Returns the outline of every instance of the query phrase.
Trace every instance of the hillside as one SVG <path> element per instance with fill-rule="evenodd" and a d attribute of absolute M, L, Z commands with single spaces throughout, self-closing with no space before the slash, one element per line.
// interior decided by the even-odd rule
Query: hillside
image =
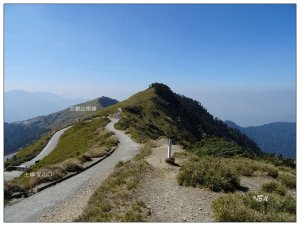
<path fill-rule="evenodd" d="M 166 85 L 154 83 L 147 89 L 134 95 L 126 100 L 107 107 L 83 120 L 76 122 L 61 138 L 58 144 L 52 152 L 28 169 L 33 173 L 52 172 L 54 173 L 43 178 L 33 177 L 26 177 L 25 173 L 5 183 L 5 192 L 8 202 L 16 190 L 31 195 L 36 187 L 62 179 L 73 172 L 78 172 L 78 178 L 68 179 L 58 184 L 62 189 L 59 196 L 70 197 L 63 201 L 45 202 L 54 208 L 44 214 L 42 220 L 57 221 L 84 221 L 111 222 L 153 221 L 157 222 L 173 220 L 177 222 L 218 221 L 295 221 L 295 189 L 296 185 L 295 168 L 271 156 L 264 155 L 252 140 L 235 129 L 228 128 L 226 124 L 215 118 L 198 102 L 175 93 Z M 95 166 L 88 176 L 81 170 L 90 162 L 105 155 L 117 145 L 116 152 Z M 173 155 L 176 164 L 166 164 L 167 137 L 173 138 Z M 253 195 L 266 194 L 270 199 L 270 204 L 260 203 L 253 204 Z M 45 193 L 41 192 L 28 198 L 34 207 L 36 196 L 49 200 L 49 196 L 45 197 Z M 121 155 L 134 149 L 128 147 L 128 142 L 134 144 L 138 142 L 135 154 L 129 155 Z M 85 187 L 77 187 L 82 182 L 94 185 Z M 69 186 L 77 192 L 68 193 Z M 38 148 L 42 142 L 38 142 L 33 145 Z M 109 173 L 103 171 L 109 165 Z M 51 188 L 47 188 L 45 192 L 51 193 Z M 97 179 L 89 180 L 99 176 L 101 183 Z M 241 206 L 236 205 L 240 198 Z"/>
<path fill-rule="evenodd" d="M 54 130 L 58 130 L 63 128 L 81 119 L 86 118 L 96 113 L 104 108 L 109 106 L 118 102 L 119 101 L 106 97 L 101 97 L 96 99 L 83 103 L 76 105 L 80 107 L 90 107 L 94 106 L 96 107 L 95 111 L 73 111 L 69 108 L 65 109 L 65 110 L 50 114 L 46 116 L 42 116 L 36 117 L 31 119 L 13 123 L 5 123 L 4 130 L 4 155 L 16 152 L 19 149 L 28 145 L 32 143 L 38 139 L 44 134 L 50 131 Z"/>
<path fill-rule="evenodd" d="M 98 144 L 101 140 L 95 136 L 98 132 L 94 131 L 97 127 L 96 123 L 101 119 L 105 119 L 109 115 L 119 112 L 120 120 L 116 123 L 115 128 L 130 133 L 132 138 L 137 142 L 144 143 L 150 140 L 155 140 L 161 138 L 172 138 L 174 144 L 181 144 L 186 149 L 194 150 L 196 152 L 209 152 L 213 154 L 218 153 L 229 156 L 238 154 L 244 156 L 256 156 L 261 154 L 260 150 L 253 141 L 238 131 L 227 127 L 222 121 L 215 118 L 198 102 L 189 98 L 176 94 L 167 86 L 163 84 L 154 83 L 147 89 L 136 94 L 124 101 L 108 106 L 116 101 L 104 97 L 88 102 L 82 104 L 79 106 L 97 106 L 98 111 L 94 112 L 74 112 L 69 109 L 46 116 L 39 117 L 19 123 L 19 126 L 26 126 L 27 130 L 23 131 L 23 135 L 17 138 L 27 141 L 23 138 L 31 138 L 34 142 L 23 150 L 17 155 L 17 159 L 12 159 L 6 162 L 6 166 L 30 160 L 35 155 L 39 153 L 51 134 L 49 131 L 58 130 L 71 124 L 74 125 L 62 138 L 58 147 L 48 156 L 32 168 L 42 168 L 46 165 L 60 162 L 60 160 L 66 160 L 69 156 L 74 157 L 74 153 L 82 153 L 88 151 L 91 146 Z M 36 141 L 32 131 L 30 129 L 34 126 L 42 130 L 34 130 L 35 134 L 43 133 L 42 137 Z M 203 147 L 201 141 L 209 140 L 209 138 L 218 138 L 221 140 L 214 141 L 211 146 L 206 143 Z M 213 148 L 216 142 L 221 144 L 217 148 Z M 106 120 L 104 124 L 98 125 L 102 127 L 110 120 Z M 69 136 L 71 140 L 64 138 Z M 93 124 L 95 127 L 88 126 Z"/>
<path fill-rule="evenodd" d="M 117 129 L 127 130 L 131 133 L 133 138 L 140 142 L 143 142 L 149 139 L 156 139 L 162 136 L 173 138 L 175 143 L 179 143 L 189 148 L 202 139 L 210 136 L 222 138 L 233 142 L 254 154 L 260 154 L 261 152 L 258 146 L 250 139 L 237 130 L 229 128 L 225 123 L 209 114 L 205 108 L 197 101 L 175 93 L 167 86 L 163 84 L 154 83 L 147 89 L 134 95 L 128 99 L 113 106 L 114 109 L 121 107 L 123 112 L 121 120 L 116 125 Z"/>
<path fill-rule="evenodd" d="M 79 99 L 72 100 L 64 98 L 53 93 L 45 92 L 29 92 L 22 90 L 14 90 L 7 92 L 5 92 L 4 97 L 4 117 L 5 115 L 4 121 L 9 123 L 24 120 L 43 115 L 47 115 L 51 113 L 56 112 L 78 103 L 84 102 L 83 100 Z"/>
<path fill-rule="evenodd" d="M 282 156 L 291 158 L 296 159 L 296 123 L 284 122 L 277 122 L 266 124 L 259 126 L 241 127 L 231 121 L 226 121 L 226 123 L 229 127 L 239 129 L 243 133 L 244 133 L 256 142 L 259 147 L 266 153 L 274 153 L 278 155 L 281 154 Z"/>

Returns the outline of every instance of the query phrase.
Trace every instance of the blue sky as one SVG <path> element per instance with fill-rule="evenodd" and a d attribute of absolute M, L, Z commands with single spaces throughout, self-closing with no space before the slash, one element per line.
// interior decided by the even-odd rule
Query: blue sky
<path fill-rule="evenodd" d="M 145 89 L 151 82 L 162 82 L 170 86 L 174 91 L 199 100 L 214 115 L 224 120 L 229 119 L 243 125 L 254 125 L 277 121 L 295 121 L 296 51 L 296 5 L 33 5 L 12 5 L 6 4 L 4 9 L 5 73 L 5 91 L 20 89 L 31 91 L 47 91 L 71 98 L 93 98 L 104 95 L 123 100 L 138 91 Z"/>

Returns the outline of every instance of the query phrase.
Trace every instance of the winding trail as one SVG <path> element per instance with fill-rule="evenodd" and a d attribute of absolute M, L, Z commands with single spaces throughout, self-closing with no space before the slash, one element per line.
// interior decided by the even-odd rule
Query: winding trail
<path fill-rule="evenodd" d="M 42 159 L 51 153 L 55 148 L 60 138 L 64 133 L 67 130 L 73 126 L 69 126 L 56 132 L 51 138 L 43 149 L 36 157 L 29 161 L 25 162 L 20 165 L 22 167 L 29 167 L 35 164 L 35 162 L 40 160 Z M 5 171 L 4 174 L 4 180 L 6 181 L 14 179 L 14 178 L 19 176 L 24 172 L 15 170 L 13 171 Z M 13 153 L 16 154 L 18 153 Z"/>
<path fill-rule="evenodd" d="M 58 142 L 60 138 L 66 130 L 67 130 L 73 126 L 70 126 L 65 128 L 61 130 L 60 130 L 53 135 L 47 144 L 43 149 L 36 157 L 29 161 L 23 163 L 19 166 L 24 166 L 29 167 L 35 164 L 35 162 L 40 160 L 42 159 L 51 153 L 55 148 L 58 143 Z"/>
<path fill-rule="evenodd" d="M 44 190 L 18 202 L 4 208 L 4 222 L 69 222 L 74 220 L 81 214 L 89 199 L 99 185 L 106 179 L 109 174 L 113 172 L 115 165 L 120 161 L 126 161 L 131 159 L 140 151 L 140 144 L 136 143 L 126 134 L 122 131 L 116 130 L 113 125 L 118 122 L 118 118 L 110 118 L 111 122 L 105 128 L 115 133 L 120 142 L 117 148 L 113 154 L 98 164 L 83 172 L 54 186 Z"/>

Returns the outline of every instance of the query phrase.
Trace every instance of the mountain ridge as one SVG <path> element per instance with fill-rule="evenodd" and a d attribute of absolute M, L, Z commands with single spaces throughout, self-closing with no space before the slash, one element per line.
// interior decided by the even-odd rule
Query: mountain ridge
<path fill-rule="evenodd" d="M 79 107 L 96 107 L 96 111 L 75 111 L 71 111 L 71 106 L 63 110 L 44 116 L 40 116 L 36 117 L 26 120 L 10 123 L 4 123 L 4 153 L 5 155 L 16 152 L 18 150 L 32 143 L 38 139 L 44 134 L 52 130 L 56 131 L 68 126 L 73 123 L 81 119 L 88 117 L 98 111 L 119 101 L 108 97 L 103 96 L 90 101 L 75 105 Z"/>
<path fill-rule="evenodd" d="M 145 90 L 137 93 L 126 100 L 119 103 L 114 106 L 108 107 L 116 109 L 121 106 L 123 116 L 116 125 L 117 129 L 127 130 L 131 133 L 132 137 L 139 142 L 143 142 L 147 139 L 156 139 L 162 136 L 173 138 L 174 142 L 179 142 L 185 146 L 190 146 L 194 143 L 201 140 L 204 136 L 212 136 L 221 137 L 234 142 L 243 147 L 250 150 L 255 154 L 261 154 L 260 148 L 256 145 L 254 141 L 242 134 L 238 131 L 230 128 L 220 120 L 214 117 L 197 101 L 175 93 L 166 85 L 159 83 L 153 83 Z"/>
<path fill-rule="evenodd" d="M 73 100 L 62 97 L 54 93 L 46 92 L 30 92 L 23 90 L 12 90 L 4 93 L 5 119 L 4 121 L 9 123 L 14 122 L 25 120 L 42 115 L 47 115 L 64 109 L 72 105 L 86 101 L 82 99 L 75 99 Z"/>
<path fill-rule="evenodd" d="M 233 122 L 229 120 L 224 121 L 228 126 L 239 130 L 244 133 L 250 137 L 259 145 L 261 149 L 267 153 L 273 153 L 279 155 L 281 154 L 285 157 L 296 158 L 296 122 L 281 122 L 281 121 L 269 123 L 264 124 L 260 126 L 254 126 L 242 127 Z"/>

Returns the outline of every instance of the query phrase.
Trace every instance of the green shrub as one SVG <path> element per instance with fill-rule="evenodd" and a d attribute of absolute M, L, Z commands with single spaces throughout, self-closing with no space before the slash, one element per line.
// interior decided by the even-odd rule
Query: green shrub
<path fill-rule="evenodd" d="M 217 221 L 228 222 L 292 222 L 296 221 L 296 200 L 289 196 L 280 196 L 273 194 L 264 194 L 248 193 L 246 194 L 230 194 L 224 195 L 214 200 L 212 206 L 214 216 Z M 254 198 L 258 195 L 264 195 L 261 202 Z"/>
<path fill-rule="evenodd" d="M 296 176 L 289 173 L 283 173 L 279 175 L 278 177 L 279 181 L 282 181 L 280 182 L 289 188 L 294 189 L 292 188 L 296 188 Z"/>
<path fill-rule="evenodd" d="M 274 167 L 275 168 L 271 167 L 267 169 L 268 176 L 275 178 L 279 177 L 278 176 L 278 170 Z"/>
<path fill-rule="evenodd" d="M 231 141 L 227 141 L 223 138 L 209 137 L 199 142 L 195 145 L 193 147 L 191 150 L 194 153 L 200 156 L 211 155 L 211 156 L 226 157 L 230 157 L 234 156 L 241 155 L 248 153 L 245 149 L 239 146 L 235 143 Z"/>
<path fill-rule="evenodd" d="M 265 183 L 262 185 L 262 191 L 264 191 L 270 193 L 275 193 L 282 196 L 286 195 L 287 191 L 286 187 L 281 184 L 280 184 L 276 182 L 273 181 Z"/>
<path fill-rule="evenodd" d="M 252 163 L 252 165 L 248 160 L 247 163 L 244 159 L 236 160 L 232 159 L 228 164 L 230 164 L 236 171 L 239 175 L 248 176 L 248 177 L 253 175 L 255 170 L 256 170 L 256 166 Z"/>
<path fill-rule="evenodd" d="M 235 172 L 229 167 L 224 164 L 220 161 L 216 159 L 212 158 L 205 158 L 196 162 L 186 162 L 181 168 L 177 176 L 177 181 L 179 185 L 197 187 L 195 186 L 206 187 L 217 192 L 223 191 L 228 192 L 232 192 L 236 190 L 236 189 L 240 187 L 238 178 Z"/>

